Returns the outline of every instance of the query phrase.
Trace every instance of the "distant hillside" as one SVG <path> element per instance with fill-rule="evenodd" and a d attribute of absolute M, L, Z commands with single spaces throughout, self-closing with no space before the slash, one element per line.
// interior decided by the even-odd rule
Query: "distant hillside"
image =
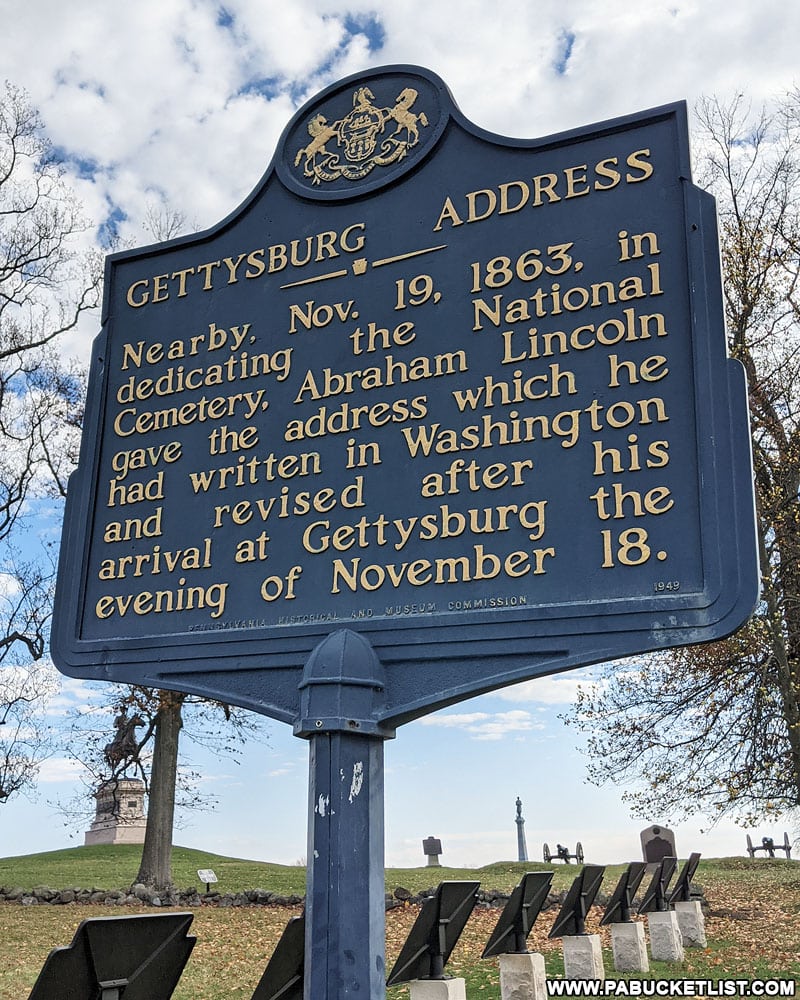
<path fill-rule="evenodd" d="M 95 845 L 0 859 L 0 884 L 7 887 L 16 886 L 27 889 L 45 885 L 55 888 L 77 887 L 111 889 L 128 887 L 134 882 L 139 866 L 142 848 L 138 845 Z M 259 887 L 268 882 L 271 891 L 288 894 L 305 892 L 305 868 L 263 863 L 227 857 L 184 847 L 174 847 L 172 854 L 173 881 L 179 887 L 201 886 L 197 874 L 198 869 L 213 869 L 219 880 L 221 891 L 235 891 Z"/>
<path fill-rule="evenodd" d="M 142 847 L 135 845 L 99 845 L 0 859 L 0 886 L 30 889 L 39 886 L 48 886 L 55 889 L 72 888 L 122 889 L 130 886 L 137 875 Z M 239 859 L 182 847 L 174 847 L 172 857 L 173 881 L 178 888 L 202 887 L 197 875 L 198 869 L 213 869 L 219 880 L 216 888 L 223 893 L 259 888 L 284 895 L 305 894 L 305 868 Z M 548 870 L 552 867 L 542 863 L 497 862 L 476 870 L 447 868 L 386 869 L 386 883 L 389 893 L 400 885 L 413 893 L 435 886 L 441 880 L 479 879 L 485 889 L 510 890 L 527 870 Z M 556 889 L 566 888 L 579 869 L 574 865 L 554 865 Z M 609 882 L 617 877 L 623 866 L 610 866 L 605 877 Z"/>

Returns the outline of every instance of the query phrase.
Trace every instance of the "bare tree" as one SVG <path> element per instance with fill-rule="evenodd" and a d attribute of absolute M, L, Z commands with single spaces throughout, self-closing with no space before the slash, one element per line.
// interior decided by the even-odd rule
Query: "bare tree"
<path fill-rule="evenodd" d="M 0 95 L 0 441 L 0 540 L 8 536 L 32 491 L 53 488 L 48 475 L 52 463 L 57 470 L 64 460 L 55 456 L 54 444 L 64 445 L 67 429 L 77 429 L 76 413 L 82 393 L 76 370 L 65 369 L 54 349 L 60 337 L 75 328 L 82 313 L 98 305 L 101 273 L 99 256 L 81 245 L 88 226 L 43 133 L 40 118 L 23 93 L 7 83 Z"/>
<path fill-rule="evenodd" d="M 34 788 L 41 764 L 53 751 L 53 734 L 43 719 L 48 701 L 58 691 L 58 682 L 54 672 L 43 663 L 29 664 L 14 666 L 7 665 L 0 673 L 0 804 L 4 804 L 19 793 L 28 793 Z"/>
<path fill-rule="evenodd" d="M 44 671 L 29 664 L 44 656 L 52 608 L 54 566 L 49 548 L 24 535 L 26 513 L 36 499 L 65 496 L 68 478 L 77 463 L 86 376 L 78 365 L 64 362 L 59 348 L 65 334 L 75 329 L 83 313 L 98 305 L 102 260 L 82 243 L 89 227 L 45 136 L 40 118 L 23 92 L 8 83 L 0 94 L 0 546 L 0 665 L 14 665 L 0 688 L 0 719 L 7 720 L 0 732 L 0 756 L 7 744 L 5 796 L 34 781 L 37 759 L 48 749 L 43 726 L 35 720 L 47 689 Z M 171 881 L 170 852 L 176 796 L 186 792 L 185 772 L 178 769 L 178 738 L 187 714 L 189 737 L 226 746 L 251 727 L 244 713 L 175 693 L 111 687 L 107 703 L 112 715 L 125 707 L 141 713 L 144 728 L 131 755 L 113 761 L 105 755 L 109 729 L 107 713 L 100 729 L 83 726 L 82 737 L 88 744 L 80 756 L 93 780 L 93 791 L 133 767 L 148 784 L 151 813 L 140 877 L 164 887 Z M 143 227 L 157 240 L 173 238 L 185 227 L 184 216 L 166 207 L 162 198 L 148 201 Z M 225 721 L 226 733 L 222 737 L 210 720 L 220 715 Z M 25 559 L 16 554 L 24 539 Z"/>
<path fill-rule="evenodd" d="M 47 546 L 25 531 L 27 513 L 40 498 L 62 494 L 76 453 L 82 394 L 80 376 L 57 355 L 59 338 L 75 327 L 82 313 L 97 305 L 100 275 L 99 260 L 80 246 L 87 225 L 45 138 L 39 117 L 24 93 L 7 83 L 0 91 L 0 669 L 0 802 L 33 786 L 41 759 L 52 751 L 50 735 L 42 719 L 43 707 L 58 682 L 52 669 L 36 663 L 45 653 L 51 609 L 54 561 Z"/>
<path fill-rule="evenodd" d="M 110 801 L 113 810 L 115 790 L 121 778 L 132 777 L 142 780 L 149 800 L 143 853 L 136 881 L 163 891 L 172 885 L 171 854 L 176 811 L 212 809 L 214 798 L 201 790 L 199 773 L 188 763 L 192 745 L 209 749 L 234 761 L 249 738 L 261 735 L 260 719 L 251 713 L 218 702 L 181 693 L 130 685 L 103 685 L 93 710 L 74 713 L 68 743 L 70 755 L 83 766 L 84 793 L 61 809 L 73 822 L 82 815 L 84 804 L 100 789 L 111 789 Z M 115 728 L 117 736 L 110 741 L 109 734 Z"/>
<path fill-rule="evenodd" d="M 569 720 L 587 734 L 590 780 L 634 783 L 625 796 L 638 814 L 685 815 L 698 811 L 750 820 L 800 807 L 800 308 L 800 99 L 796 93 L 783 100 L 775 112 L 753 112 L 742 96 L 727 105 L 707 99 L 698 107 L 698 145 L 701 152 L 700 183 L 717 196 L 730 353 L 743 363 L 748 381 L 763 595 L 754 619 L 729 640 L 644 659 L 633 669 L 610 668 L 596 687 L 583 691 Z"/>
<path fill-rule="evenodd" d="M 165 197 L 151 198 L 147 201 L 145 208 L 145 215 L 142 227 L 153 239 L 162 242 L 167 241 L 183 234 L 187 229 L 187 220 L 184 213 L 171 207 L 166 203 Z"/>
<path fill-rule="evenodd" d="M 0 94 L 0 542 L 9 541 L 30 501 L 43 495 L 64 494 L 66 476 L 76 455 L 78 429 L 81 415 L 82 383 L 76 368 L 62 363 L 57 352 L 58 339 L 75 328 L 82 313 L 98 304 L 101 265 L 95 253 L 82 249 L 81 240 L 88 227 L 43 134 L 39 116 L 22 92 L 8 84 Z"/>

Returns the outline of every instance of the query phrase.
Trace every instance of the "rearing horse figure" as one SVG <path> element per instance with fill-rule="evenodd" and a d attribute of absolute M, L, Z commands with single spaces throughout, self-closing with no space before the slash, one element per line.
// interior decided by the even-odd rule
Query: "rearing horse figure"
<path fill-rule="evenodd" d="M 404 88 L 397 97 L 395 106 L 389 110 L 389 117 L 398 122 L 392 137 L 396 136 L 402 129 L 406 129 L 409 147 L 415 145 L 419 139 L 418 123 L 423 126 L 428 126 L 428 120 L 424 112 L 416 114 L 409 110 L 418 96 L 418 92 L 412 88 Z"/>

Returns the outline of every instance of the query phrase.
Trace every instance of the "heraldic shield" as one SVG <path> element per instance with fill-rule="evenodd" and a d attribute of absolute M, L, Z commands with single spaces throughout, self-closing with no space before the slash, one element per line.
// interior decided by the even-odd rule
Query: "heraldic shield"
<path fill-rule="evenodd" d="M 431 149 L 446 123 L 441 82 L 434 78 L 390 69 L 376 72 L 365 84 L 363 75 L 341 83 L 320 95 L 313 105 L 302 110 L 287 131 L 279 171 L 289 186 L 307 192 L 309 187 L 320 195 L 331 197 L 360 193 L 396 179 L 398 170 L 386 169 L 401 164 L 411 166 Z"/>

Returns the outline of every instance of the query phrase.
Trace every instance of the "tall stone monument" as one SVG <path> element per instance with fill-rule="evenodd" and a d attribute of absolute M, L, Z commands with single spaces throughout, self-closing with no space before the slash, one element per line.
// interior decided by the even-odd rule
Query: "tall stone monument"
<path fill-rule="evenodd" d="M 524 828 L 525 821 L 522 815 L 522 804 L 521 799 L 517 796 L 516 803 L 516 816 L 518 851 L 518 861 L 523 862 L 528 861 L 526 842 Z"/>
<path fill-rule="evenodd" d="M 128 779 L 125 778 L 103 784 L 95 794 L 96 804 L 96 814 L 90 828 L 85 834 L 85 847 L 101 844 L 143 844 L 146 830 L 146 817 L 144 809 L 144 783 L 139 779 Z"/>

